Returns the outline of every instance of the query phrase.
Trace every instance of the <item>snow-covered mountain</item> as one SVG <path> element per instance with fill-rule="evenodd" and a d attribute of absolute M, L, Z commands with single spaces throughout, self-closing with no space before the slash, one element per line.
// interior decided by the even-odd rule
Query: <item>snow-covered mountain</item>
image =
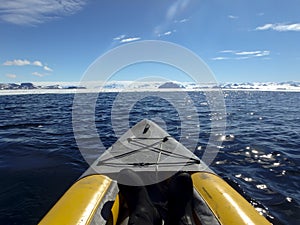
<path fill-rule="evenodd" d="M 215 84 L 211 83 L 201 83 L 201 84 L 190 82 L 182 82 L 172 81 L 164 82 L 158 81 L 146 82 L 124 81 L 110 81 L 96 88 L 106 91 L 142 91 L 146 90 L 161 91 L 175 90 L 182 91 L 194 91 L 208 89 L 216 89 L 216 88 L 224 90 L 251 90 L 274 91 L 300 91 L 300 82 L 293 81 L 283 82 L 255 82 L 233 83 L 230 82 L 226 83 Z M 95 87 L 90 86 L 89 89 Z"/>
<path fill-rule="evenodd" d="M 286 82 L 263 82 L 265 83 L 256 82 L 250 83 L 252 82 L 240 83 L 230 83 L 220 84 L 219 87 L 223 89 L 236 89 L 259 90 L 267 91 L 286 90 L 288 91 L 295 90 L 295 91 L 300 90 L 300 82 L 290 81 Z"/>
<path fill-rule="evenodd" d="M 274 91 L 300 91 L 300 82 L 295 81 L 281 82 L 255 82 L 233 83 L 230 82 L 218 84 L 206 83 L 199 84 L 191 82 L 164 81 L 150 81 L 146 82 L 142 81 L 110 81 L 106 82 L 91 82 L 84 84 L 77 82 L 63 82 L 27 83 L 18 84 L 12 83 L 8 84 L 0 83 L 0 94 L 4 94 L 13 92 L 36 93 L 62 93 L 85 92 L 110 92 L 133 91 L 196 91 L 216 89 L 229 90 L 241 90 Z"/>

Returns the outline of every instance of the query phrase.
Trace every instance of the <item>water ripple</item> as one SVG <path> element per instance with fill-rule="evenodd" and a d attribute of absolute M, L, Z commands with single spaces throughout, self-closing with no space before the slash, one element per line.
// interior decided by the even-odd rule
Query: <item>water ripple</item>
<path fill-rule="evenodd" d="M 222 141 L 222 145 L 213 146 L 220 152 L 211 166 L 228 182 L 252 203 L 259 212 L 267 217 L 275 224 L 289 224 L 296 225 L 300 224 L 300 156 L 299 152 L 300 144 L 300 124 L 299 107 L 300 93 L 262 92 L 235 92 L 225 92 L 227 127 L 225 133 L 216 134 L 211 138 Z M 88 167 L 78 150 L 73 133 L 71 116 L 73 95 L 53 95 L 46 95 L 0 96 L 0 222 L 6 224 L 36 224 L 40 219 L 66 190 L 81 174 Z M 179 141 L 182 130 L 187 131 L 183 143 L 201 158 L 210 139 L 212 121 L 223 120 L 224 116 L 219 111 L 211 112 L 209 106 L 209 102 L 203 93 L 191 92 L 188 98 L 176 93 L 170 93 L 177 98 L 177 107 L 167 101 L 168 97 L 163 98 L 155 97 L 146 97 L 137 102 L 133 102 L 137 93 L 123 93 L 118 100 L 124 103 L 118 110 L 115 120 L 117 127 L 113 127 L 111 110 L 119 93 L 104 93 L 99 95 L 95 111 L 95 121 L 98 133 L 103 144 L 107 149 L 118 139 L 114 129 L 119 129 L 118 121 L 122 122 L 127 115 L 123 113 L 128 105 L 134 104 L 130 111 L 128 125 L 132 126 L 143 118 L 151 119 L 157 122 Z M 80 107 L 83 116 L 73 122 L 81 126 L 78 134 L 87 144 L 90 153 L 88 157 L 91 161 L 100 154 L 94 141 L 96 137 L 87 132 L 90 123 L 89 112 L 92 106 L 83 101 Z M 199 118 L 195 118 L 192 109 L 192 105 L 196 107 Z M 197 145 L 193 147 L 191 140 L 199 139 Z M 178 110 L 185 111 L 184 115 L 179 115 Z M 194 124 L 195 119 L 199 119 L 199 125 Z M 200 129 L 200 133 L 195 133 L 196 129 Z"/>

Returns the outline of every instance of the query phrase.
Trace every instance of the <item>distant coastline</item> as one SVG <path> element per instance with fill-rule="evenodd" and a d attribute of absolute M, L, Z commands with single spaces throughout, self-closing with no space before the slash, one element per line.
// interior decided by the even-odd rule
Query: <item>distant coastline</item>
<path fill-rule="evenodd" d="M 0 95 L 38 94 L 56 94 L 79 93 L 115 92 L 142 92 L 147 91 L 152 92 L 161 91 L 159 92 L 182 91 L 208 91 L 212 90 L 235 91 L 271 91 L 300 92 L 300 82 L 293 81 L 276 83 L 277 82 L 271 82 L 261 83 L 257 82 L 235 83 L 222 83 L 217 85 L 208 83 L 198 84 L 190 82 L 175 82 L 177 81 L 169 82 L 157 82 L 153 81 L 149 82 L 121 81 L 110 81 L 105 83 L 97 82 L 91 82 L 84 85 L 77 82 L 69 83 L 64 82 L 34 83 L 0 83 Z"/>
<path fill-rule="evenodd" d="M 85 89 L 85 87 L 74 85 L 63 85 L 59 84 L 49 85 L 36 85 L 32 83 L 29 82 L 17 84 L 19 83 L 0 83 L 0 90 L 23 90 L 42 89 L 80 89 Z"/>

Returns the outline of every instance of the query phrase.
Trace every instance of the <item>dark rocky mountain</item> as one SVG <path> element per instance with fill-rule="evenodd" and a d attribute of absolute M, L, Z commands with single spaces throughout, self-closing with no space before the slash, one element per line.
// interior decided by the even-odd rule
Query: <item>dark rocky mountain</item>
<path fill-rule="evenodd" d="M 171 82 L 167 82 L 163 84 L 158 87 L 159 89 L 168 88 L 176 88 L 174 89 L 179 88 L 186 88 L 182 85 Z"/>

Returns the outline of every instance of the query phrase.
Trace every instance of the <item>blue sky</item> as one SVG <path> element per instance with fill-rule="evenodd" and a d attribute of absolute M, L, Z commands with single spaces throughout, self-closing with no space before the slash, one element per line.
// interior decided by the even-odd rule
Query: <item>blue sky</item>
<path fill-rule="evenodd" d="M 135 41 L 146 40 L 161 40 L 173 42 L 189 49 L 198 55 L 211 68 L 218 82 L 256 82 L 300 80 L 300 0 L 294 0 L 160 0 L 25 0 L 0 0 L 0 82 L 78 81 L 80 80 L 88 66 L 97 58 L 112 48 Z M 164 68 L 165 77 L 173 78 L 171 69 L 168 75 Z M 125 79 L 136 79 L 129 73 Z M 158 67 L 154 71 L 159 74 Z"/>

